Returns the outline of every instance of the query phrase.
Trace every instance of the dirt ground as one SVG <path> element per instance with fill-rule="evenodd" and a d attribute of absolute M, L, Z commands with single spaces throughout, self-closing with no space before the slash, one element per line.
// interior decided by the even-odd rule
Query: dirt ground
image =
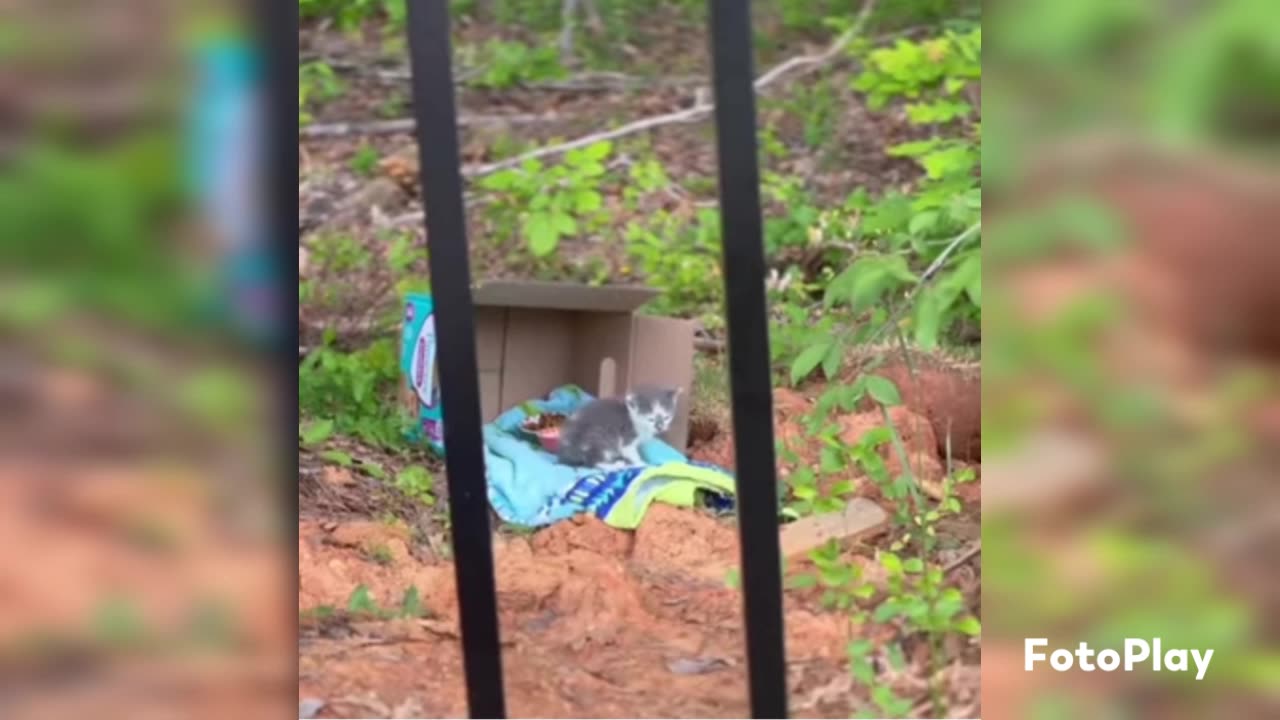
<path fill-rule="evenodd" d="M 530 534 L 496 533 L 495 554 L 508 710 L 513 715 L 531 717 L 739 717 L 748 713 L 741 596 L 722 573 L 708 573 L 708 567 L 733 568 L 737 563 L 737 529 L 731 521 L 696 510 L 657 505 L 634 533 L 614 529 L 591 517 L 579 517 Z M 453 568 L 444 542 L 422 542 L 423 534 L 399 520 L 320 511 L 314 491 L 303 502 L 304 518 L 299 525 L 300 703 L 317 717 L 458 717 L 466 712 Z M 809 717 L 846 717 L 864 705 L 866 689 L 857 687 L 849 674 L 846 647 L 852 639 L 901 640 L 910 657 L 923 663 L 923 654 L 891 624 L 855 625 L 846 613 L 823 609 L 819 590 L 788 590 L 785 597 L 789 686 L 793 714 Z M 916 470 L 927 483 L 942 471 L 941 454 L 931 421 L 945 422 L 934 404 L 932 418 L 908 406 L 895 411 Z M 976 642 L 955 652 L 956 662 L 945 670 L 953 714 L 977 709 L 979 651 Z M 978 536 L 979 486 L 961 486 L 964 515 L 949 526 L 939 561 L 958 556 Z M 420 593 L 422 617 L 381 618 L 344 612 L 355 589 L 363 585 L 379 608 L 396 608 L 411 586 Z M 794 417 L 810 400 L 808 393 L 779 389 L 775 398 L 780 438 L 800 438 Z M 731 435 L 721 427 L 698 440 L 690 455 L 732 467 Z M 844 543 L 845 555 L 873 578 L 878 571 L 873 552 L 886 538 L 877 534 Z M 977 606 L 979 564 L 976 560 L 953 576 Z M 331 485 L 324 497 L 365 491 L 336 472 L 316 481 Z M 906 671 L 897 686 L 907 698 L 921 694 L 920 678 Z M 843 418 L 850 432 L 876 425 L 869 412 Z M 857 494 L 878 500 L 876 489 L 865 482 Z M 797 556 L 788 562 L 791 571 L 809 562 Z M 324 507 L 357 507 L 359 503 L 331 504 Z"/>

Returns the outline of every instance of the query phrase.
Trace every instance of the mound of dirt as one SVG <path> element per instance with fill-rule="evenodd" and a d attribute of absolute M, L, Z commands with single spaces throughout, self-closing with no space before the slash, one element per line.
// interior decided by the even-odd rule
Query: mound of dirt
<path fill-rule="evenodd" d="M 711 562 L 736 560 L 736 531 L 732 526 L 695 511 L 658 505 L 635 534 L 610 528 L 590 517 L 564 522 L 529 537 L 496 538 L 495 556 L 509 711 L 519 716 L 676 717 L 733 717 L 747 712 L 740 594 L 699 571 Z M 394 550 L 374 561 L 368 546 L 397 547 L 403 531 L 373 523 L 303 523 L 299 531 L 300 611 L 323 605 L 344 608 L 353 589 L 363 584 L 380 607 L 394 607 L 410 585 L 418 587 L 427 618 L 352 621 L 342 634 L 304 629 L 300 643 L 300 698 L 324 701 L 318 717 L 390 715 L 398 709 L 426 716 L 459 716 L 466 713 L 452 566 L 446 562 L 426 563 Z M 821 613 L 788 600 L 788 660 L 806 667 L 792 685 L 800 693 L 846 672 L 842 659 L 853 629 L 842 615 Z M 825 717 L 847 713 L 847 703 L 814 710 Z"/>
<path fill-rule="evenodd" d="M 878 368 L 875 373 L 895 383 L 902 395 L 903 407 L 915 414 L 926 418 L 931 426 L 934 439 L 933 448 L 940 457 L 946 457 L 948 438 L 952 460 L 979 462 L 981 458 L 981 373 L 978 363 L 960 364 L 935 363 L 912 368 L 898 358 Z"/>

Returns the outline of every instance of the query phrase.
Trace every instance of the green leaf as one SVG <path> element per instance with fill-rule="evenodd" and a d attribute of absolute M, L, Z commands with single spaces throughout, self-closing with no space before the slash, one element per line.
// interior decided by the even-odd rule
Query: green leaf
<path fill-rule="evenodd" d="M 903 566 L 904 570 L 909 573 L 922 573 L 924 569 L 922 558 L 912 557 L 904 561 Z"/>
<path fill-rule="evenodd" d="M 571 235 L 577 233 L 578 228 L 576 220 L 570 215 L 566 213 L 559 213 L 553 216 L 553 221 L 556 229 L 560 235 Z"/>
<path fill-rule="evenodd" d="M 302 442 L 305 446 L 315 446 L 325 441 L 331 437 L 335 426 L 333 420 L 326 419 L 308 423 L 299 429 Z"/>
<path fill-rule="evenodd" d="M 890 665 L 894 669 L 900 671 L 907 667 L 907 662 L 900 644 L 896 643 L 890 643 L 886 649 L 886 655 Z"/>
<path fill-rule="evenodd" d="M 850 672 L 858 681 L 866 685 L 871 685 L 874 681 L 874 669 L 869 658 L 864 654 L 852 659 L 850 663 Z"/>
<path fill-rule="evenodd" d="M 957 118 L 967 116 L 972 109 L 968 103 L 939 100 L 931 103 L 917 103 L 906 105 L 906 111 L 910 122 L 914 124 L 947 123 Z"/>
<path fill-rule="evenodd" d="M 434 486 L 434 478 L 426 468 L 419 466 L 409 466 L 398 472 L 394 482 L 395 486 L 406 494 L 419 500 L 429 505 L 434 504 L 434 497 L 432 493 Z"/>
<path fill-rule="evenodd" d="M 922 156 L 933 151 L 941 144 L 941 140 L 936 138 L 925 140 L 908 142 L 892 146 L 886 149 L 886 153 L 891 156 L 896 157 L 917 157 Z"/>
<path fill-rule="evenodd" d="M 799 469 L 791 475 L 788 479 L 789 484 L 794 487 L 797 486 L 811 486 L 815 484 L 816 478 L 814 471 L 809 467 Z"/>
<path fill-rule="evenodd" d="M 530 249 L 535 256 L 544 257 L 554 252 L 557 247 L 560 233 L 552 216 L 545 213 L 536 213 L 530 215 L 525 223 L 524 231 L 529 243 Z"/>
<path fill-rule="evenodd" d="M 834 342 L 833 340 L 824 340 L 805 349 L 794 361 L 791 368 L 791 379 L 793 384 L 797 384 L 813 372 L 826 356 Z"/>
<path fill-rule="evenodd" d="M 332 450 L 322 453 L 322 458 L 327 461 L 345 467 L 351 467 L 354 462 L 353 458 L 346 452 L 336 450 Z"/>
<path fill-rule="evenodd" d="M 885 601 L 879 605 L 873 613 L 872 618 L 875 622 L 882 623 L 887 621 L 895 617 L 900 614 L 900 607 L 896 601 L 891 599 Z"/>
<path fill-rule="evenodd" d="M 910 198 L 900 193 L 893 193 L 882 198 L 866 211 L 860 227 L 864 233 L 873 235 L 897 232 L 904 229 L 914 214 L 913 204 Z"/>
<path fill-rule="evenodd" d="M 877 402 L 884 406 L 894 406 L 901 404 L 901 397 L 897 388 L 892 381 L 877 375 L 867 375 L 866 380 L 867 393 Z"/>
<path fill-rule="evenodd" d="M 577 213 L 582 214 L 590 213 L 599 210 L 602 206 L 602 198 L 601 194 L 593 190 L 586 190 L 579 193 L 576 197 L 575 208 Z"/>
<path fill-rule="evenodd" d="M 893 432 L 891 428 L 881 425 L 863 434 L 859 443 L 862 447 L 874 448 L 892 441 L 893 437 Z"/>
<path fill-rule="evenodd" d="M 841 289 L 847 286 L 847 295 L 852 309 L 857 312 L 868 309 L 879 303 L 885 292 L 892 290 L 903 284 L 916 282 L 917 278 L 908 268 L 906 259 L 899 255 L 865 257 L 855 262 L 842 276 L 848 276 L 844 280 Z"/>
<path fill-rule="evenodd" d="M 730 568 L 726 571 L 725 584 L 729 589 L 737 589 L 741 587 L 740 569 L 736 568 Z"/>
<path fill-rule="evenodd" d="M 938 212 L 933 210 L 928 210 L 919 213 L 914 216 L 909 223 L 908 229 L 911 234 L 920 235 L 932 230 L 936 227 L 938 216 Z"/>
<path fill-rule="evenodd" d="M 811 500 L 817 497 L 818 491 L 813 485 L 800 485 L 792 488 L 792 493 L 797 499 L 804 500 Z"/>
<path fill-rule="evenodd" d="M 881 554 L 880 560 L 882 565 L 890 574 L 897 575 L 901 575 L 903 571 L 903 566 L 899 557 L 893 553 L 886 552 Z"/>
<path fill-rule="evenodd" d="M 967 145 L 954 145 L 944 149 L 929 153 L 920 158 L 920 164 L 931 179 L 940 179 L 947 176 L 967 173 L 971 171 L 977 162 L 976 154 Z"/>
<path fill-rule="evenodd" d="M 416 585 L 411 585 L 405 592 L 401 604 L 401 613 L 404 617 L 415 618 L 423 616 L 423 610 L 419 591 Z"/>
<path fill-rule="evenodd" d="M 835 496 L 841 496 L 850 494 L 855 491 L 854 481 L 846 479 L 838 482 L 831 487 L 831 494 Z"/>
<path fill-rule="evenodd" d="M 914 340 L 916 345 L 925 350 L 931 350 L 937 346 L 943 315 L 940 296 L 935 288 L 929 288 L 918 297 L 915 308 L 914 327 Z"/>
<path fill-rule="evenodd" d="M 956 631 L 972 636 L 980 635 L 981 631 L 981 623 L 975 616 L 968 616 L 956 622 L 953 626 Z"/>
<path fill-rule="evenodd" d="M 836 377 L 842 360 L 844 359 L 844 348 L 842 344 L 838 342 L 833 342 L 829 350 L 826 354 L 822 362 L 822 366 L 824 374 L 828 379 L 832 379 Z"/>
<path fill-rule="evenodd" d="M 599 162 L 608 157 L 612 150 L 612 142 L 605 140 L 590 145 L 583 149 L 583 153 L 584 157 L 590 160 Z"/>
<path fill-rule="evenodd" d="M 370 593 L 368 587 L 362 584 L 356 587 L 350 596 L 347 606 L 348 612 L 359 613 L 376 613 L 378 609 L 377 605 Z"/>
<path fill-rule="evenodd" d="M 897 696 L 888 685 L 876 685 L 871 688 L 870 695 L 881 711 L 884 717 L 904 717 L 911 711 L 911 702 Z"/>
<path fill-rule="evenodd" d="M 821 472 L 828 474 L 838 472 L 844 468 L 844 459 L 838 451 L 830 447 L 823 447 L 821 451 L 820 468 Z"/>

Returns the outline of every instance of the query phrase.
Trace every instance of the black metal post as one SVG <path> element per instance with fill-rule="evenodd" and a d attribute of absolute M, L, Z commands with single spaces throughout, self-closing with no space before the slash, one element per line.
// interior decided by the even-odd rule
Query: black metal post
<path fill-rule="evenodd" d="M 409 0 L 407 9 L 413 97 L 422 190 L 427 211 L 430 273 L 440 351 L 438 361 L 441 386 L 450 512 L 465 673 L 470 714 L 475 718 L 504 718 L 505 709 L 488 502 L 481 430 L 482 424 L 477 373 L 473 310 L 452 71 L 448 0 Z"/>
<path fill-rule="evenodd" d="M 742 578 L 752 716 L 758 718 L 786 718 L 787 697 L 777 497 L 763 241 L 758 170 L 752 34 L 749 0 L 711 0 L 711 32 L 722 226 L 723 263 L 727 305 L 728 361 L 731 382 Z"/>

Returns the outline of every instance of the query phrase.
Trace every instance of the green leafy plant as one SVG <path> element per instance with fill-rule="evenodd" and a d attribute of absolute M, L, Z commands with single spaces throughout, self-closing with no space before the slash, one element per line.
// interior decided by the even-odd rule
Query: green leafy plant
<path fill-rule="evenodd" d="M 312 419 L 313 426 L 321 423 L 335 433 L 354 437 L 382 447 L 398 448 L 403 446 L 403 431 L 407 426 L 407 417 L 393 400 L 400 375 L 396 345 L 391 339 L 382 339 L 361 350 L 346 353 L 329 346 L 316 347 L 299 365 L 299 403 L 302 414 Z"/>
<path fill-rule="evenodd" d="M 831 541 L 808 553 L 815 571 L 790 575 L 786 585 L 792 590 L 822 589 L 821 604 L 827 608 L 847 612 L 855 623 L 894 623 L 900 636 L 917 635 L 924 637 L 930 646 L 932 664 L 929 677 L 936 677 L 943 657 L 943 644 L 949 636 L 978 636 L 981 631 L 980 621 L 968 611 L 966 601 L 960 591 L 947 585 L 943 569 L 927 563 L 919 557 L 904 558 L 892 552 L 881 552 L 878 561 L 883 578 L 868 577 L 862 565 L 848 560 L 838 542 Z M 901 717 L 914 704 L 878 682 L 874 659 L 875 645 L 867 638 L 850 641 L 847 650 L 851 675 L 868 687 L 873 704 L 880 711 L 869 716 Z M 900 642 L 895 639 L 882 648 L 888 664 L 900 672 L 906 665 Z M 941 688 L 931 687 L 937 707 L 942 707 Z"/>
<path fill-rule="evenodd" d="M 358 29 L 366 23 L 377 18 L 389 22 L 389 30 L 397 31 L 405 28 L 406 12 L 406 0 L 299 0 L 299 18 L 304 20 L 323 19 L 333 20 L 339 29 L 350 32 Z"/>
<path fill-rule="evenodd" d="M 313 61 L 299 65 L 298 103 L 299 107 L 299 125 L 306 125 L 313 121 L 312 111 L 316 106 L 333 100 L 341 96 L 345 89 L 345 85 L 328 63 Z"/>
<path fill-rule="evenodd" d="M 648 284 L 661 290 L 661 295 L 645 308 L 651 312 L 701 315 L 718 312 L 723 290 L 720 280 L 720 213 L 710 209 L 701 209 L 691 223 L 665 211 L 658 211 L 641 220 L 634 220 L 628 224 L 626 232 L 627 254 Z"/>
<path fill-rule="evenodd" d="M 537 160 L 530 160 L 518 167 L 500 171 L 484 177 L 479 183 L 482 188 L 496 194 L 498 200 L 490 206 L 491 216 L 502 230 L 517 233 L 523 238 L 530 253 L 536 258 L 545 258 L 555 252 L 561 239 L 600 226 L 605 219 L 600 183 L 606 172 L 605 161 L 613 150 L 610 142 L 602 142 L 570 151 L 560 163 L 548 166 Z"/>
<path fill-rule="evenodd" d="M 369 177 L 373 175 L 377 168 L 380 156 L 376 148 L 364 142 L 355 152 L 350 161 L 350 167 L 356 173 L 365 177 Z"/>
<path fill-rule="evenodd" d="M 918 42 L 900 38 L 893 46 L 873 49 L 867 55 L 866 69 L 853 81 L 853 89 L 866 93 L 869 107 L 873 110 L 881 109 L 892 99 L 899 97 L 915 100 L 932 95 L 953 98 L 960 94 L 969 83 L 981 78 L 981 27 L 962 34 L 949 31 L 940 36 Z M 966 115 L 971 108 L 967 108 L 958 115 Z"/>
<path fill-rule="evenodd" d="M 353 615 L 386 619 L 399 617 L 406 618 L 419 618 L 429 614 L 422 605 L 420 592 L 415 584 L 405 590 L 401 601 L 397 607 L 389 608 L 381 607 L 366 585 L 361 584 L 356 587 L 348 598 L 346 611 Z M 334 616 L 337 612 L 330 606 L 321 606 L 303 614 L 318 619 Z"/>
<path fill-rule="evenodd" d="M 561 64 L 558 49 L 554 44 L 526 45 L 522 43 L 500 40 L 489 40 L 478 52 L 477 63 L 485 69 L 473 82 L 478 86 L 496 89 L 505 89 L 524 83 L 560 79 L 568 74 Z"/>
<path fill-rule="evenodd" d="M 434 476 L 425 467 L 413 465 L 405 468 L 395 475 L 394 485 L 407 495 L 427 505 L 434 505 L 436 501 L 434 494 Z"/>
<path fill-rule="evenodd" d="M 332 436 L 334 428 L 334 422 L 331 420 L 320 420 L 303 423 L 300 427 L 300 438 L 301 442 L 304 446 L 311 447 L 318 446 L 327 440 Z"/>

